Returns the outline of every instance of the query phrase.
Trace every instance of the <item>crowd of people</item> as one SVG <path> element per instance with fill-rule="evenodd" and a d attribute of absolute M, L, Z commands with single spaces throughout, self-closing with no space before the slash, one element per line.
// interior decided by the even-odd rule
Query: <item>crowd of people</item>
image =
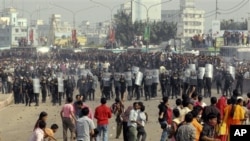
<path fill-rule="evenodd" d="M 76 53 L 54 52 L 49 55 L 40 56 L 35 59 L 30 59 L 26 56 L 19 56 L 19 58 L 9 58 L 2 61 L 1 66 L 1 78 L 3 94 L 13 91 L 15 104 L 23 103 L 27 106 L 34 102 L 37 107 L 40 103 L 39 96 L 41 92 L 42 98 L 41 103 L 48 102 L 49 95 L 53 105 L 62 103 L 62 98 L 67 99 L 67 104 L 63 105 L 61 112 L 63 127 L 63 135 L 64 141 L 67 141 L 67 131 L 69 128 L 71 140 L 77 139 L 78 141 L 97 140 L 101 137 L 103 141 L 107 141 L 108 137 L 107 133 L 108 129 L 109 120 L 114 114 L 117 125 L 116 138 L 120 138 L 122 129 L 124 141 L 145 141 L 147 138 L 145 127 L 148 117 L 144 104 L 140 100 L 144 97 L 146 101 L 158 96 L 158 84 L 161 91 L 162 103 L 158 106 L 159 110 L 159 126 L 163 132 L 161 137 L 161 141 L 172 140 L 182 141 L 187 140 L 221 140 L 226 139 L 226 133 L 221 133 L 222 129 L 210 134 L 214 127 L 229 127 L 230 121 L 234 121 L 234 124 L 242 124 L 247 120 L 246 108 L 242 108 L 250 102 L 243 103 L 243 99 L 238 97 L 243 94 L 244 73 L 248 70 L 248 63 L 244 66 L 236 66 L 233 64 L 226 64 L 220 57 L 199 55 L 200 56 L 188 55 L 183 55 L 159 52 L 153 53 L 123 53 L 117 54 L 110 52 L 89 52 Z M 95 93 L 98 85 L 100 87 L 101 97 L 101 105 L 97 107 L 94 113 L 86 104 L 88 101 L 95 100 Z M 46 121 L 39 119 L 36 125 L 33 136 L 41 135 L 46 136 Z M 213 81 L 217 85 L 217 94 L 222 94 L 222 96 L 218 101 L 212 94 L 211 88 Z M 133 99 L 139 101 L 128 107 L 124 107 L 124 101 Z M 207 106 L 201 101 L 205 97 L 210 97 L 211 101 L 211 105 Z M 176 107 L 170 107 L 167 100 L 176 98 Z M 115 103 L 110 106 L 106 105 L 107 100 L 115 99 Z M 78 94 L 74 103 L 72 98 L 76 92 Z M 229 66 L 235 69 L 235 72 L 228 70 Z M 234 80 L 237 84 L 233 92 L 233 86 Z M 199 68 L 203 68 L 207 71 L 202 73 Z M 212 70 L 206 67 L 208 63 L 212 68 Z M 95 126 L 93 119 L 98 120 Z M 55 132 L 55 124 L 51 130 Z M 189 66 L 196 66 L 195 69 Z M 228 101 L 227 97 L 232 97 Z"/>
<path fill-rule="evenodd" d="M 218 100 L 215 96 L 210 98 L 210 104 L 206 104 L 202 99 L 202 95 L 197 95 L 195 88 L 188 94 L 183 94 L 180 98 L 176 99 L 176 106 L 172 108 L 169 104 L 169 98 L 165 96 L 162 98 L 162 102 L 158 105 L 159 113 L 158 122 L 159 120 L 159 126 L 162 130 L 162 133 L 160 141 L 184 141 L 188 140 L 195 141 L 229 141 L 230 125 L 241 125 L 248 124 L 250 119 L 249 117 L 250 103 L 250 93 L 247 94 L 248 99 L 245 99 L 239 94 L 237 90 L 233 90 L 233 94 L 229 99 L 224 93 Z M 67 102 L 63 105 L 60 113 L 63 127 L 63 140 L 68 141 L 67 129 L 70 131 L 70 140 L 85 141 L 108 141 L 109 137 L 108 136 L 109 129 L 108 127 L 110 118 L 114 116 L 116 124 L 116 139 L 120 139 L 121 133 L 123 136 L 123 141 L 146 141 L 148 135 L 145 129 L 148 119 L 148 115 L 143 102 L 135 102 L 131 105 L 127 107 L 124 106 L 124 102 L 117 98 L 115 99 L 115 103 L 109 106 L 107 104 L 107 100 L 104 96 L 100 101 L 100 105 L 95 108 L 94 113 L 91 109 L 83 100 L 81 96 L 77 94 L 75 102 L 71 97 L 67 97 Z M 31 140 L 32 141 L 42 141 L 43 139 L 56 140 L 54 134 L 58 128 L 57 124 L 53 124 L 50 128 L 46 128 L 46 121 L 49 115 L 45 112 L 41 112 L 40 116 L 35 125 Z M 94 119 L 96 119 L 96 124 L 94 123 Z"/>

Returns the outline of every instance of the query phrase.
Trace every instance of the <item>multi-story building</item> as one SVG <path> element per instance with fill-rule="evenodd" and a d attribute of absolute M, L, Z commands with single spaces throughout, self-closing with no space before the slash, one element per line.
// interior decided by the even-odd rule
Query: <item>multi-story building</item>
<path fill-rule="evenodd" d="M 164 20 L 170 22 L 176 22 L 177 24 L 177 37 L 184 38 L 190 38 L 198 34 L 203 34 L 204 32 L 204 17 L 205 11 L 203 10 L 197 9 L 195 6 L 195 0 L 180 0 L 180 9 L 178 10 L 163 10 L 162 13 L 162 20 Z"/>
<path fill-rule="evenodd" d="M 27 19 L 18 17 L 18 13 L 15 8 L 6 8 L 2 13 L 2 17 L 0 17 L 0 26 L 3 28 L 0 28 L 0 45 L 1 47 L 12 46 L 18 46 L 20 42 L 20 40 L 27 41 L 28 35 L 27 28 Z"/>

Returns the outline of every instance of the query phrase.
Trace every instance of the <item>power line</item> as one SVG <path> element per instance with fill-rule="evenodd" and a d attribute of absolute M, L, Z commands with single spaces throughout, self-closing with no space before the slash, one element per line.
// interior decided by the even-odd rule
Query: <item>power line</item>
<path fill-rule="evenodd" d="M 247 1 L 242 5 L 236 9 L 232 11 L 228 12 L 219 12 L 222 14 L 226 14 L 224 15 L 229 14 L 236 12 L 242 8 L 242 7 L 246 6 L 246 2 L 247 4 L 249 0 Z"/>
<path fill-rule="evenodd" d="M 205 15 L 212 13 L 215 13 L 215 10 L 211 10 L 213 11 L 206 12 Z"/>
<path fill-rule="evenodd" d="M 248 2 L 250 0 L 245 1 L 247 0 L 243 0 L 236 5 L 228 9 L 220 9 L 218 10 L 225 11 L 231 11 L 233 9 L 237 8 L 237 7 L 242 5 L 240 4 L 244 4 L 242 3 L 247 4 L 243 2 Z"/>
<path fill-rule="evenodd" d="M 219 13 L 218 12 L 218 0 L 216 0 L 216 12 L 215 15 L 216 13 L 215 18 L 217 21 L 217 17 Z"/>
<path fill-rule="evenodd" d="M 215 15 L 217 13 L 215 13 L 211 14 L 203 17 L 206 18 L 211 17 Z"/>

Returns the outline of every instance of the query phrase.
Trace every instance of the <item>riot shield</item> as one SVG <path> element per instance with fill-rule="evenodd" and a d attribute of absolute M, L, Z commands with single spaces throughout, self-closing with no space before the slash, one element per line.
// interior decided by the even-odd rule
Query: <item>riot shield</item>
<path fill-rule="evenodd" d="M 33 92 L 37 94 L 41 93 L 40 92 L 40 82 L 39 78 L 34 78 L 33 81 Z"/>
<path fill-rule="evenodd" d="M 139 71 L 136 75 L 136 77 L 135 84 L 139 86 L 141 86 L 141 85 L 143 78 L 143 73 L 142 73 Z"/>
<path fill-rule="evenodd" d="M 206 64 L 205 67 L 205 77 L 209 78 L 213 78 L 213 65 L 211 64 Z"/>
<path fill-rule="evenodd" d="M 115 81 L 119 81 L 120 80 L 120 76 L 121 74 L 116 72 L 115 74 L 114 72 L 114 79 Z"/>
<path fill-rule="evenodd" d="M 128 80 L 132 80 L 132 73 L 130 72 L 125 72 L 125 79 Z"/>
<path fill-rule="evenodd" d="M 188 68 L 186 69 L 185 69 L 183 78 L 183 82 L 188 83 L 189 85 L 190 80 L 191 72 L 189 68 Z"/>
<path fill-rule="evenodd" d="M 157 69 L 155 69 L 151 71 L 152 78 L 152 82 L 155 83 L 159 83 L 159 70 Z"/>
<path fill-rule="evenodd" d="M 136 66 L 133 66 L 132 68 L 132 72 L 135 74 L 139 72 L 140 68 Z"/>
<path fill-rule="evenodd" d="M 228 69 L 228 71 L 232 76 L 234 80 L 235 78 L 235 67 L 231 66 L 228 66 L 227 71 Z"/>
<path fill-rule="evenodd" d="M 87 70 L 83 69 L 81 71 L 81 76 L 82 76 L 86 77 L 88 73 Z"/>
<path fill-rule="evenodd" d="M 194 64 L 190 64 L 188 65 L 190 70 L 192 71 L 196 71 L 196 65 Z"/>
<path fill-rule="evenodd" d="M 199 67 L 198 70 L 198 79 L 203 79 L 203 78 L 205 74 L 205 68 L 203 67 Z"/>
<path fill-rule="evenodd" d="M 110 86 L 110 81 L 111 73 L 104 73 L 103 76 L 103 86 L 108 87 Z"/>
<path fill-rule="evenodd" d="M 64 91 L 64 87 L 63 78 L 62 77 L 58 77 L 58 92 L 63 93 Z"/>
<path fill-rule="evenodd" d="M 126 82 L 128 86 L 132 86 L 132 73 L 130 72 L 126 72 L 124 73 Z"/>
<path fill-rule="evenodd" d="M 197 75 L 195 71 L 191 71 L 191 74 L 189 82 L 190 85 L 195 85 L 196 87 L 197 83 Z"/>

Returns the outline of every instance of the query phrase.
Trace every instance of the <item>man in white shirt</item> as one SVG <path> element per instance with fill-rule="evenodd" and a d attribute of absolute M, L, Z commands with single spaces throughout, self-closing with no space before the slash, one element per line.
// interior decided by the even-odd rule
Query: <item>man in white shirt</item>
<path fill-rule="evenodd" d="M 43 141 L 44 139 L 44 130 L 46 126 L 46 125 L 45 121 L 41 121 L 43 120 L 39 121 L 38 126 L 39 127 L 35 129 L 32 134 L 30 141 Z"/>
<path fill-rule="evenodd" d="M 82 109 L 82 112 L 81 110 L 83 116 L 81 116 L 78 120 L 77 118 L 76 125 L 77 137 L 77 141 L 90 141 L 92 135 L 94 135 L 94 128 L 95 128 L 93 120 L 88 117 L 89 113 L 89 109 L 90 108 L 86 107 Z"/>
<path fill-rule="evenodd" d="M 129 115 L 128 126 L 128 140 L 131 141 L 136 141 L 137 139 L 137 130 L 138 114 L 140 112 L 138 112 L 140 108 L 139 104 L 136 102 L 134 102 L 133 105 L 134 109 L 131 110 Z"/>

